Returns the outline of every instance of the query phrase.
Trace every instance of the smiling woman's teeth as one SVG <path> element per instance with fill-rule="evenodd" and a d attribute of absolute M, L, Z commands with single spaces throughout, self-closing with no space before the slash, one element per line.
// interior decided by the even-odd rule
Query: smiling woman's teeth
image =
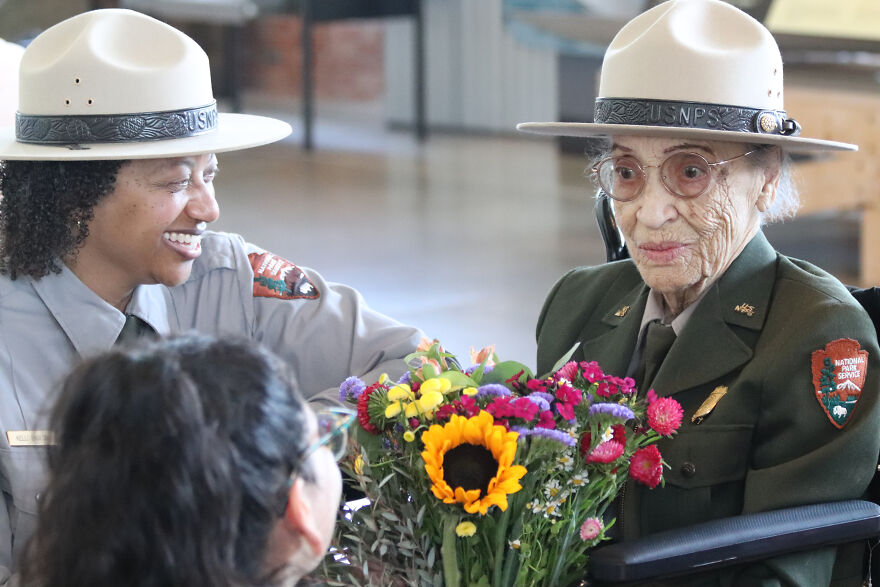
<path fill-rule="evenodd" d="M 201 235 L 196 235 L 174 232 L 165 232 L 163 235 L 166 240 L 172 241 L 190 248 L 200 248 Z"/>

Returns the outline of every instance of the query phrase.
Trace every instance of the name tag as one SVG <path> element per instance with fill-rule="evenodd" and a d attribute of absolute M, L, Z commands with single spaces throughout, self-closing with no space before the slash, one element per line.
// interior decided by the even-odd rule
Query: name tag
<path fill-rule="evenodd" d="M 29 446 L 49 446 L 55 444 L 54 432 L 49 430 L 22 430 L 18 431 L 7 431 L 6 433 L 9 445 L 12 447 Z"/>

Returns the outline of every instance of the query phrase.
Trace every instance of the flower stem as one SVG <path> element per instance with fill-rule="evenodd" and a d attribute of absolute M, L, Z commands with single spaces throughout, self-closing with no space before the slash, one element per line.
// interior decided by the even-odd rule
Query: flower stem
<path fill-rule="evenodd" d="M 507 545 L 507 529 L 509 524 L 510 512 L 512 508 L 508 507 L 503 513 L 498 521 L 495 531 L 495 549 L 493 579 L 492 583 L 494 587 L 507 587 L 502 581 L 504 556 Z"/>
<path fill-rule="evenodd" d="M 457 536 L 455 530 L 458 520 L 457 516 L 451 515 L 446 515 L 444 522 L 443 535 L 441 547 L 441 554 L 443 569 L 445 587 L 459 587 L 460 583 L 460 572 L 458 566 L 456 546 Z"/>

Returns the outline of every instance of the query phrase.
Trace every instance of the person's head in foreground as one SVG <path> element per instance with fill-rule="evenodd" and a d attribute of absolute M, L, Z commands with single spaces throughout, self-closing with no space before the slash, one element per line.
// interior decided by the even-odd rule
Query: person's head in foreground
<path fill-rule="evenodd" d="M 767 28 L 736 8 L 718 0 L 672 0 L 643 13 L 622 28 L 605 53 L 593 123 L 525 123 L 517 126 L 522 131 L 553 135 L 606 138 L 607 150 L 594 161 L 593 174 L 599 187 L 613 200 L 613 209 L 629 251 L 645 282 L 655 291 L 661 293 L 671 316 L 677 315 L 720 277 L 760 229 L 761 224 L 793 216 L 799 203 L 791 181 L 790 154 L 856 149 L 855 145 L 800 137 L 800 126 L 783 111 L 783 65 L 776 42 Z"/>
<path fill-rule="evenodd" d="M 292 130 L 282 121 L 251 115 L 218 113 L 212 92 L 207 55 L 190 37 L 154 18 L 129 10 L 111 9 L 82 13 L 45 30 L 28 47 L 21 60 L 19 104 L 15 128 L 0 129 L 0 251 L 0 269 L 12 278 L 27 276 L 38 279 L 67 265 L 84 284 L 121 310 L 137 285 L 159 283 L 173 287 L 186 280 L 199 253 L 201 234 L 220 215 L 212 183 L 218 170 L 217 153 L 253 147 L 279 140 Z"/>
<path fill-rule="evenodd" d="M 333 451 L 344 450 L 347 418 L 330 412 L 316 416 L 296 392 L 294 380 L 280 360 L 249 342 L 225 341 L 201 336 L 185 336 L 137 348 L 115 350 L 85 362 L 67 378 L 51 419 L 57 445 L 50 457 L 50 481 L 40 502 L 39 523 L 22 563 L 22 584 L 34 587 L 147 585 L 178 586 L 218 586 L 291 585 L 316 566 L 328 548 L 340 500 L 341 480 Z"/>

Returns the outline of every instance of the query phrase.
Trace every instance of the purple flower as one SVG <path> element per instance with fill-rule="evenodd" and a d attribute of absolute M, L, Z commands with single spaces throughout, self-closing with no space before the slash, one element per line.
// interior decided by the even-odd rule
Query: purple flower
<path fill-rule="evenodd" d="M 411 374 L 408 370 L 398 379 L 397 383 L 399 384 L 410 383 L 411 379 Z"/>
<path fill-rule="evenodd" d="M 516 426 L 512 426 L 509 430 L 518 432 L 521 436 L 537 436 L 555 441 L 567 446 L 575 446 L 578 442 L 568 432 L 554 429 L 540 428 L 528 429 Z"/>
<path fill-rule="evenodd" d="M 550 395 L 539 392 L 537 392 L 524 396 L 528 399 L 540 407 L 542 411 L 550 410 L 550 402 L 543 396 Z"/>
<path fill-rule="evenodd" d="M 472 365 L 465 370 L 464 373 L 469 376 L 473 374 L 480 365 Z M 483 375 L 489 374 L 495 367 L 491 365 L 484 365 Z"/>
<path fill-rule="evenodd" d="M 625 421 L 634 418 L 634 414 L 631 409 L 626 406 L 614 403 L 598 403 L 591 406 L 589 410 L 589 415 L 602 414 L 608 415 Z"/>
<path fill-rule="evenodd" d="M 528 397 L 537 397 L 541 398 L 545 400 L 549 403 L 554 401 L 555 397 L 551 393 L 543 392 L 539 392 L 538 391 L 530 393 Z"/>
<path fill-rule="evenodd" d="M 355 401 L 363 393 L 366 388 L 366 384 L 362 380 L 355 376 L 351 376 L 344 380 L 339 389 L 339 397 L 340 401 Z"/>
<path fill-rule="evenodd" d="M 480 398 L 489 396 L 496 397 L 502 397 L 511 396 L 512 392 L 508 388 L 501 384 L 491 383 L 479 387 L 476 397 Z"/>

